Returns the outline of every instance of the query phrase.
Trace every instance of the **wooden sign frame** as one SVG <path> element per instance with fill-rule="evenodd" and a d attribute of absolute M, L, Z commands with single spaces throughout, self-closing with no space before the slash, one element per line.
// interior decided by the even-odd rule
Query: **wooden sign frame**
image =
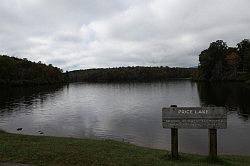
<path fill-rule="evenodd" d="M 209 137 L 209 155 L 212 159 L 217 158 L 217 129 L 223 129 L 227 128 L 227 112 L 225 108 L 223 107 L 177 107 L 177 105 L 171 105 L 171 107 L 162 109 L 162 124 L 163 128 L 171 128 L 171 155 L 173 159 L 178 159 L 178 128 L 189 129 L 208 129 Z"/>
<path fill-rule="evenodd" d="M 162 122 L 163 128 L 175 128 L 194 129 L 225 129 L 227 126 L 227 113 L 225 108 L 223 107 L 171 107 L 167 108 L 163 108 L 162 111 Z"/>

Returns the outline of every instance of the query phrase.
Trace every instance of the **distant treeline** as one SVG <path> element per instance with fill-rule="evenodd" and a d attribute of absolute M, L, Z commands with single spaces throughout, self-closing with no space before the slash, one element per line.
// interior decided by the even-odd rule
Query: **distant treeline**
<path fill-rule="evenodd" d="M 220 40 L 211 43 L 209 47 L 200 53 L 199 57 L 199 61 L 200 63 L 198 67 L 198 70 L 193 74 L 193 78 L 199 80 L 219 81 L 228 80 L 241 80 L 245 81 L 250 80 L 250 43 L 249 39 L 244 39 L 234 47 L 228 47 L 226 43 L 224 41 Z"/>
<path fill-rule="evenodd" d="M 148 81 L 161 81 L 170 79 L 174 79 L 191 78 L 191 74 L 193 73 L 195 69 L 193 68 L 181 68 L 159 67 L 145 67 L 137 66 L 135 67 L 130 67 L 108 68 L 90 69 L 67 72 L 66 71 L 65 75 L 69 82 L 126 82 L 137 81 L 141 82 Z"/>
<path fill-rule="evenodd" d="M 50 84 L 61 83 L 65 81 L 65 79 L 62 70 L 58 68 L 51 65 L 47 65 L 43 64 L 40 62 L 37 63 L 29 61 L 26 58 L 22 59 L 14 57 L 10 57 L 5 55 L 0 55 L 0 85 L 21 85 Z"/>

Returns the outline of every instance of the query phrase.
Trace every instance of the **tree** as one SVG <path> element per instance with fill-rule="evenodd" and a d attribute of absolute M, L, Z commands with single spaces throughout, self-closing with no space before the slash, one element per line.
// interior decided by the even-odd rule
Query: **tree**
<path fill-rule="evenodd" d="M 244 58 L 245 59 L 244 63 L 243 63 L 247 72 L 250 73 L 250 48 L 249 48 L 245 51 Z"/>
<path fill-rule="evenodd" d="M 228 52 L 225 58 L 227 64 L 226 68 L 227 66 L 227 70 L 229 70 L 229 74 L 226 75 L 230 75 L 230 78 L 234 78 L 238 77 L 238 74 L 237 70 L 239 66 L 240 59 L 236 48 L 230 47 L 229 49 L 228 47 Z"/>
<path fill-rule="evenodd" d="M 212 80 L 216 80 L 221 79 L 223 74 L 225 70 L 224 66 L 226 65 L 225 59 L 227 51 L 228 48 L 226 43 L 225 42 L 221 40 L 217 40 L 216 42 L 212 42 L 209 47 L 209 48 L 201 52 L 201 53 L 199 56 L 200 65 L 199 66 L 199 79 Z"/>
<path fill-rule="evenodd" d="M 212 57 L 210 57 L 209 52 L 208 50 L 204 50 L 204 52 L 203 50 L 199 56 L 199 58 L 200 64 L 198 68 L 199 68 L 199 72 L 200 74 L 199 79 L 202 79 L 209 80 L 211 76 L 211 72 L 213 67 Z"/>
<path fill-rule="evenodd" d="M 250 48 L 250 43 L 249 39 L 245 39 L 243 40 L 239 43 L 237 45 L 237 50 L 240 57 L 240 59 L 239 70 L 244 72 L 247 64 L 246 65 L 246 60 L 245 60 L 247 52 Z"/>

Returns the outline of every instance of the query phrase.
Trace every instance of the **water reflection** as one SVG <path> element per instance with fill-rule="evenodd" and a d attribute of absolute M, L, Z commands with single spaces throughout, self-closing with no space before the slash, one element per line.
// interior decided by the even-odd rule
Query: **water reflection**
<path fill-rule="evenodd" d="M 218 142 L 219 140 L 218 148 L 220 153 L 250 154 L 249 133 L 250 126 L 248 122 L 249 108 L 248 98 L 250 93 L 243 85 L 234 83 L 230 84 L 207 84 L 201 83 L 197 84 L 190 81 L 168 81 L 170 82 L 148 83 L 101 84 L 92 84 L 78 83 L 55 87 L 17 88 L 1 89 L 0 98 L 0 128 L 14 133 L 19 126 L 25 129 L 20 133 L 37 135 L 39 130 L 43 131 L 46 135 L 80 137 L 110 138 L 127 141 L 139 145 L 156 148 L 166 149 L 170 149 L 170 130 L 162 128 L 161 121 L 161 108 L 174 104 L 181 106 L 192 106 L 209 105 L 226 106 L 238 111 L 238 115 L 236 112 L 230 112 L 228 116 L 228 129 L 219 131 Z M 207 130 L 180 130 L 179 134 L 180 144 L 180 150 L 184 152 L 199 153 L 206 154 L 208 150 L 207 147 L 208 136 Z M 241 135 L 240 139 L 237 135 Z"/>
<path fill-rule="evenodd" d="M 243 120 L 248 120 L 248 119 L 250 112 L 250 101 L 249 103 L 250 95 L 250 87 L 244 84 L 240 83 L 199 83 L 198 86 L 198 90 L 202 104 L 204 106 L 208 105 L 223 106 L 227 107 L 229 111 L 236 111 Z"/>
<path fill-rule="evenodd" d="M 62 90 L 63 85 L 55 85 L 51 86 L 46 86 L 26 87 L 0 87 L 0 109 L 3 113 L 3 111 L 8 111 L 15 110 L 14 108 L 19 106 L 22 105 L 28 107 L 34 104 L 34 102 L 40 102 L 41 104 L 45 101 L 47 97 L 51 97 L 54 95 L 58 95 L 54 93 L 61 90 Z"/>

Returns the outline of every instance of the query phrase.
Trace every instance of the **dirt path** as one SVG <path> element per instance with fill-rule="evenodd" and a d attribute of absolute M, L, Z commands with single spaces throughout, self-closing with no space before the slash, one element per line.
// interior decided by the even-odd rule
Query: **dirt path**
<path fill-rule="evenodd" d="M 32 166 L 30 165 L 25 164 L 11 163 L 0 163 L 0 166 Z"/>

